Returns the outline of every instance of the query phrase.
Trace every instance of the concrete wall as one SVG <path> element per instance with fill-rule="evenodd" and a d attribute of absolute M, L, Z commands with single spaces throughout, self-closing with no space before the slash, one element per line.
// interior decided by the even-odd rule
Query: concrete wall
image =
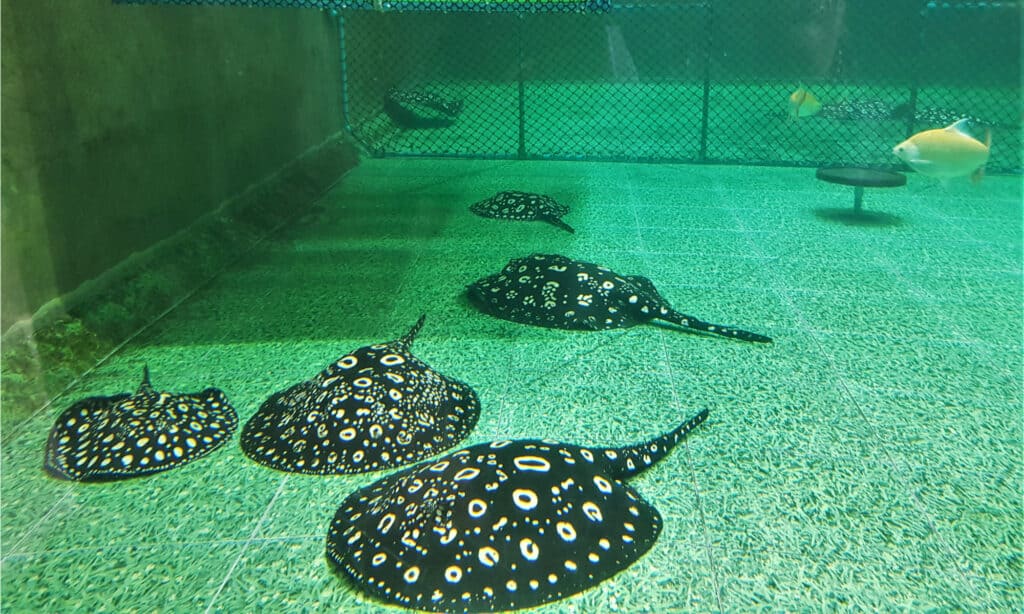
<path fill-rule="evenodd" d="M 170 235 L 341 129 L 338 42 L 333 20 L 317 10 L 178 6 L 115 6 L 108 0 L 2 0 L 2 144 L 1 331 L 30 314 L 45 302 L 78 286 L 133 253 Z"/>

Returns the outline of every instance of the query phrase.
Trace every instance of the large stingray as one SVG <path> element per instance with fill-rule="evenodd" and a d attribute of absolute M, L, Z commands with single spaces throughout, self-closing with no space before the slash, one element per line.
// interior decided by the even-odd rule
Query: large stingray
<path fill-rule="evenodd" d="M 246 455 L 257 462 L 279 470 L 310 474 L 342 474 L 366 472 L 408 464 L 451 448 L 470 432 L 478 420 L 480 408 L 475 392 L 464 383 L 445 377 L 412 355 L 410 348 L 425 319 L 423 315 L 406 335 L 395 341 L 360 348 L 340 358 L 315 377 L 271 396 L 242 428 L 241 445 Z"/>
<path fill-rule="evenodd" d="M 571 233 L 576 231 L 560 218 L 569 212 L 568 206 L 562 205 L 549 196 L 538 194 L 516 191 L 503 191 L 489 198 L 471 205 L 470 210 L 479 216 L 498 219 L 525 221 L 532 221 L 537 220 L 546 222 Z"/>
<path fill-rule="evenodd" d="M 708 415 L 705 410 L 670 432 L 638 445 L 615 448 L 586 447 L 547 440 L 502 441 L 479 444 L 398 472 L 350 494 L 337 511 L 327 536 L 327 556 L 366 592 L 386 601 L 421 610 L 477 612 L 523 608 L 558 600 L 594 586 L 631 565 L 653 546 L 662 528 L 661 515 L 624 481 L 656 463 Z"/>
<path fill-rule="evenodd" d="M 225 443 L 237 427 L 237 415 L 222 391 L 212 387 L 197 393 L 156 392 L 151 385 L 147 368 L 138 391 L 133 395 L 125 393 L 112 396 L 89 397 L 76 402 L 59 416 L 49 434 L 43 468 L 56 477 L 77 481 L 101 481 L 135 477 L 171 469 L 205 456 Z"/>
<path fill-rule="evenodd" d="M 468 286 L 468 297 L 484 312 L 506 320 L 551 328 L 583 330 L 600 330 L 629 327 L 656 319 L 667 321 L 687 328 L 752 342 L 772 342 L 769 337 L 747 331 L 705 322 L 674 310 L 658 292 L 650 280 L 641 276 L 622 276 L 603 266 L 574 260 L 560 255 L 536 254 L 511 260 L 500 273 L 479 280 Z"/>

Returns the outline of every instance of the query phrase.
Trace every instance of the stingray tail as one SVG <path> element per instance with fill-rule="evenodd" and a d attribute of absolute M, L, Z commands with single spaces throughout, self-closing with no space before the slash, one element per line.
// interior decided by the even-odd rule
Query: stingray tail
<path fill-rule="evenodd" d="M 603 455 L 603 463 L 610 467 L 611 477 L 618 479 L 626 479 L 643 471 L 655 464 L 665 456 L 694 429 L 705 421 L 708 416 L 708 410 L 704 410 L 681 424 L 673 430 L 641 444 L 594 451 Z"/>
<path fill-rule="evenodd" d="M 413 326 L 407 334 L 402 337 L 399 341 L 402 345 L 411 346 L 415 338 L 423 327 L 426 315 L 424 313 Z"/>
<path fill-rule="evenodd" d="M 745 341 L 763 343 L 772 343 L 772 338 L 752 332 L 705 322 L 693 317 L 673 311 L 670 311 L 666 314 L 657 317 L 684 327 L 721 336 L 732 338 Z"/>
<path fill-rule="evenodd" d="M 569 225 L 559 218 L 551 216 L 553 217 L 547 217 L 541 218 L 546 222 L 570 233 L 575 233 L 575 230 Z"/>

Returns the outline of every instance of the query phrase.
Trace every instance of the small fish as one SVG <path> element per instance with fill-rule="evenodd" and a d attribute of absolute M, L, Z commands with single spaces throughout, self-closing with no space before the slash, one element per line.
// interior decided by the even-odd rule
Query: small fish
<path fill-rule="evenodd" d="M 467 385 L 438 373 L 412 354 L 410 348 L 426 319 L 423 315 L 405 336 L 391 342 L 362 347 L 338 359 L 315 377 L 271 396 L 242 428 L 241 443 L 243 452 L 256 462 L 283 471 L 307 474 L 346 474 L 367 472 L 409 464 L 453 447 L 471 432 L 481 412 L 476 393 Z"/>
<path fill-rule="evenodd" d="M 568 206 L 560 204 L 549 196 L 518 191 L 503 191 L 487 199 L 476 203 L 470 206 L 470 211 L 482 217 L 498 219 L 525 221 L 539 220 L 546 222 L 571 233 L 575 232 L 573 228 L 560 219 L 569 212 Z"/>
<path fill-rule="evenodd" d="M 148 368 L 144 368 L 143 381 L 135 394 L 89 397 L 75 403 L 58 417 L 50 432 L 46 449 L 44 468 L 55 477 L 76 481 L 102 481 L 129 478 L 167 470 L 193 461 L 210 453 L 229 440 L 237 425 L 237 415 L 222 391 L 212 387 L 198 393 L 180 394 L 155 391 L 150 382 Z"/>
<path fill-rule="evenodd" d="M 690 432 L 707 418 L 706 409 L 668 433 L 638 445 L 613 448 L 589 447 L 538 439 L 485 442 L 397 472 L 349 495 L 337 511 L 328 531 L 326 556 L 368 594 L 403 607 L 440 612 L 484 612 L 525 608 L 560 600 L 598 585 L 633 564 L 655 544 L 663 525 L 661 514 L 625 481 L 660 461 Z"/>
<path fill-rule="evenodd" d="M 481 311 L 502 319 L 544 327 L 574 330 L 604 330 L 629 327 L 657 320 L 667 321 L 690 329 L 741 340 L 766 343 L 771 342 L 771 338 L 752 332 L 705 322 L 674 310 L 646 277 L 620 275 L 603 266 L 575 260 L 556 254 L 535 254 L 524 258 L 512 259 L 500 273 L 478 280 L 467 288 L 468 297 Z"/>
<path fill-rule="evenodd" d="M 986 129 L 986 140 L 983 144 L 967 132 L 969 120 L 964 118 L 944 128 L 928 130 L 917 133 L 893 148 L 892 152 L 914 170 L 924 175 L 945 180 L 950 178 L 970 175 L 973 181 L 979 181 L 983 174 L 984 166 L 988 160 L 991 142 L 991 131 Z"/>
<path fill-rule="evenodd" d="M 793 119 L 812 116 L 816 114 L 821 110 L 822 106 L 820 102 L 814 94 L 801 85 L 789 95 L 789 115 Z"/>

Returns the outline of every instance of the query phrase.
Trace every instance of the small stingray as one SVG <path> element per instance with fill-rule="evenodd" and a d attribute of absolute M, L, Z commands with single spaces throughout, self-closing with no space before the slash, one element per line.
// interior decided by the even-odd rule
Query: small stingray
<path fill-rule="evenodd" d="M 387 93 L 384 104 L 384 110 L 398 126 L 409 129 L 422 128 L 437 128 L 451 126 L 463 109 L 463 101 L 447 99 L 431 91 L 419 90 L 400 90 L 392 87 Z"/>
<path fill-rule="evenodd" d="M 604 266 L 573 260 L 561 255 L 534 254 L 530 256 L 511 260 L 500 273 L 478 280 L 467 288 L 469 298 L 484 312 L 506 320 L 551 328 L 579 330 L 603 330 L 629 327 L 659 319 L 688 328 L 727 337 L 754 342 L 772 342 L 769 337 L 742 330 L 704 322 L 694 317 L 677 312 L 660 295 L 651 281 L 643 276 L 620 276 Z"/>
<path fill-rule="evenodd" d="M 482 217 L 521 221 L 534 221 L 538 220 L 546 222 L 571 233 L 575 232 L 573 228 L 560 219 L 569 212 L 568 206 L 560 204 L 549 196 L 517 191 L 503 191 L 490 198 L 476 203 L 470 206 L 470 211 Z"/>
<path fill-rule="evenodd" d="M 630 566 L 653 546 L 663 525 L 660 513 L 624 481 L 655 464 L 708 416 L 705 410 L 672 431 L 639 445 L 616 448 L 585 447 L 547 440 L 519 440 L 482 443 L 398 472 L 350 494 L 336 513 L 327 536 L 327 556 L 363 590 L 383 600 L 422 610 L 476 612 L 525 608 L 565 598 L 592 587 Z"/>
<path fill-rule="evenodd" d="M 388 343 L 362 347 L 340 358 L 315 377 L 271 396 L 243 427 L 241 443 L 244 453 L 258 463 L 284 471 L 309 474 L 341 474 L 360 473 L 409 464 L 453 447 L 470 432 L 478 420 L 480 408 L 476 393 L 464 383 L 445 377 L 412 355 L 409 348 L 426 320 L 423 315 L 404 337 Z"/>
<path fill-rule="evenodd" d="M 145 368 L 143 381 L 135 394 L 89 397 L 75 403 L 59 416 L 50 432 L 46 450 L 44 468 L 55 477 L 77 481 L 99 481 L 129 478 L 167 470 L 190 462 L 208 454 L 229 440 L 237 425 L 237 415 L 221 390 L 209 388 L 198 393 L 182 394 L 155 391 L 150 383 L 148 368 Z"/>

